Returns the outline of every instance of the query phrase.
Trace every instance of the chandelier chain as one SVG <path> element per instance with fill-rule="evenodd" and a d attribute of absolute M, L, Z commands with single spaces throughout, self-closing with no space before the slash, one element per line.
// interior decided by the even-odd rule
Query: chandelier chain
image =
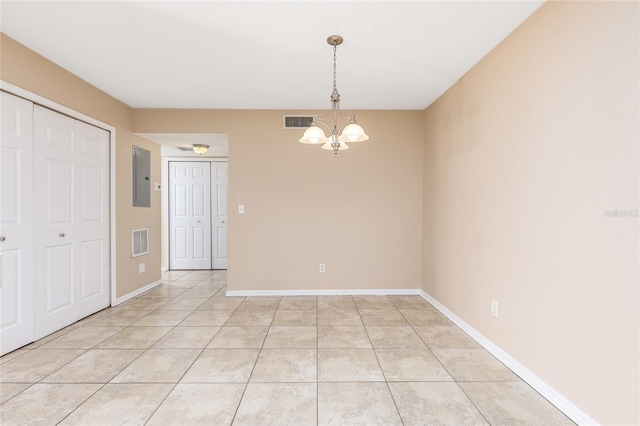
<path fill-rule="evenodd" d="M 336 74 L 337 76 L 336 69 L 336 65 L 337 55 L 336 50 L 337 52 L 337 47 L 335 44 L 333 47 L 333 87 L 335 91 L 336 89 Z"/>

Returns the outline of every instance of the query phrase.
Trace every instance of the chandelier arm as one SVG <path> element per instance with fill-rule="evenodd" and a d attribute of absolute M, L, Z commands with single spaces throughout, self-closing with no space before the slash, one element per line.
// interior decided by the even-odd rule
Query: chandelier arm
<path fill-rule="evenodd" d="M 343 113 L 339 106 L 339 102 L 336 106 L 336 110 L 340 116 L 346 119 L 355 119 L 355 114 L 347 114 Z M 316 121 L 320 121 L 327 118 L 328 117 L 333 113 L 333 107 L 327 114 L 320 116 L 316 116 Z"/>
<path fill-rule="evenodd" d="M 316 120 L 314 121 L 320 121 L 327 118 L 328 116 L 329 118 L 330 113 L 330 112 L 322 116 L 316 116 Z"/>
<path fill-rule="evenodd" d="M 346 119 L 353 119 L 355 118 L 355 114 L 346 114 L 342 113 L 342 112 L 338 107 L 338 114 L 342 117 Z"/>
<path fill-rule="evenodd" d="M 331 133 L 333 132 L 332 128 L 323 121 L 319 119 L 316 119 L 316 124 L 321 124 Z"/>

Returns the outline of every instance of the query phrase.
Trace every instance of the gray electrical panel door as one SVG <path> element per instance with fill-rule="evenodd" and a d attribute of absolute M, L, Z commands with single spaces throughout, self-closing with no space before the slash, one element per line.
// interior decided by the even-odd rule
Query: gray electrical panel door
<path fill-rule="evenodd" d="M 144 207 L 150 207 L 150 151 L 134 146 L 133 147 L 133 206 Z"/>

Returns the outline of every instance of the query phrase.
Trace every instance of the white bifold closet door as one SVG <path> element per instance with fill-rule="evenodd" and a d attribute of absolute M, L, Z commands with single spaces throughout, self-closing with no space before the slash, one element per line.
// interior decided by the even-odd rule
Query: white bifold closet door
<path fill-rule="evenodd" d="M 109 141 L 109 132 L 37 105 L 8 93 L 1 93 L 0 192 L 0 354 L 6 353 L 58 330 L 109 305 L 110 295 Z"/>
<path fill-rule="evenodd" d="M 1 132 L 0 137 L 0 356 L 34 340 L 34 283 L 33 186 L 33 104 L 28 101 L 0 91 L 1 114 L 0 119 Z"/>
<path fill-rule="evenodd" d="M 202 161 L 188 162 L 173 162 L 169 163 L 169 225 L 170 269 L 227 269 L 227 163 Z"/>
<path fill-rule="evenodd" d="M 35 300 L 35 335 L 39 338 L 108 306 L 110 301 L 109 282 L 110 272 L 109 258 L 109 132 L 42 107 L 34 106 L 35 173 L 35 184 L 34 194 L 39 206 L 35 210 L 35 256 L 37 263 L 35 270 L 36 293 Z"/>

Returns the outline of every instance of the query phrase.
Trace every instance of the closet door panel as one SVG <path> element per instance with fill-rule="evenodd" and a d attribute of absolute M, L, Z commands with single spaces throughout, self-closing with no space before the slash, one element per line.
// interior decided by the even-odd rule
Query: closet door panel
<path fill-rule="evenodd" d="M 214 201 L 214 213 L 212 218 L 213 228 L 213 269 L 227 269 L 228 262 L 227 247 L 227 232 L 228 214 L 227 203 L 228 181 L 228 162 L 215 162 L 211 164 L 214 171 L 212 174 L 212 198 Z"/>
<path fill-rule="evenodd" d="M 34 313 L 33 300 L 34 296 L 33 233 L 33 104 L 29 101 L 0 91 L 0 258 L 0 356 L 33 341 L 34 337 Z"/>
<path fill-rule="evenodd" d="M 45 253 L 45 285 L 45 315 L 48 316 L 69 308 L 73 305 L 73 247 L 69 244 L 62 244 L 60 245 L 53 245 L 46 248 Z"/>
<path fill-rule="evenodd" d="M 36 269 L 36 282 L 46 283 L 46 292 L 36 292 L 36 338 L 44 336 L 103 308 L 109 305 L 109 257 L 108 248 L 109 228 L 108 153 L 109 133 L 103 130 L 47 109 L 36 106 L 34 114 L 35 172 L 36 180 L 46 183 L 35 188 L 35 198 L 46 200 L 41 210 L 36 211 L 36 259 L 41 256 L 49 262 L 46 268 Z"/>
<path fill-rule="evenodd" d="M 81 247 L 81 256 L 80 260 L 81 270 L 81 289 L 80 298 L 84 300 L 95 296 L 101 294 L 105 284 L 103 280 L 105 276 L 109 275 L 105 273 L 103 263 L 100 261 L 106 256 L 104 244 L 103 240 L 95 240 L 93 241 L 83 241 Z"/>
<path fill-rule="evenodd" d="M 74 202 L 73 195 L 74 173 L 74 166 L 72 161 L 50 158 L 45 158 L 45 174 L 44 181 L 45 198 L 46 202 L 45 209 L 47 215 L 45 219 L 47 225 L 73 225 L 73 206 Z"/>
<path fill-rule="evenodd" d="M 76 162 L 80 178 L 76 183 L 77 201 L 75 205 L 76 223 L 79 233 L 76 253 L 78 304 L 80 318 L 89 315 L 109 305 L 110 295 L 109 291 L 110 287 L 109 240 L 110 235 L 109 210 L 109 132 L 81 122 L 75 121 L 76 136 L 80 142 L 76 158 Z"/>

